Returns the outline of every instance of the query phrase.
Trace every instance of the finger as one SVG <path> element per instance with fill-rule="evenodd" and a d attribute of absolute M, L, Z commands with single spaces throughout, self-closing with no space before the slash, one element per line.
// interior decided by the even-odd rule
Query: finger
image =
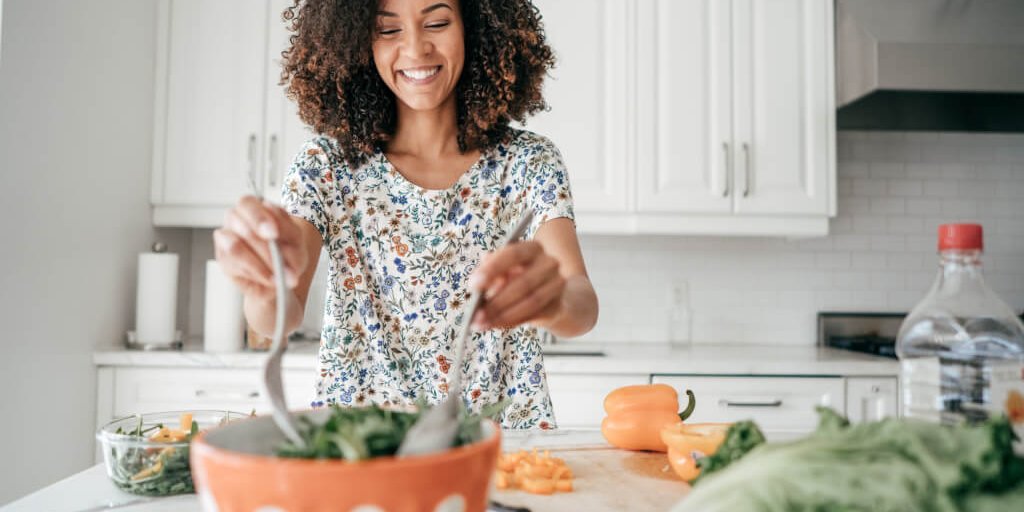
<path fill-rule="evenodd" d="M 265 240 L 276 240 L 279 235 L 279 226 L 276 217 L 265 204 L 264 201 L 253 196 L 245 196 L 240 200 L 238 204 L 233 210 L 250 228 L 257 235 Z"/>
<path fill-rule="evenodd" d="M 471 289 L 485 289 L 491 284 L 491 280 L 504 273 L 514 266 L 519 265 L 528 266 L 542 251 L 541 247 L 537 242 L 527 241 L 514 243 L 504 247 L 484 257 L 468 283 Z"/>
<path fill-rule="evenodd" d="M 513 327 L 529 321 L 547 317 L 555 314 L 561 306 L 562 294 L 565 287 L 565 279 L 559 276 L 531 292 L 522 300 L 500 311 L 496 315 L 492 315 L 484 319 L 486 328 L 499 327 L 504 328 Z"/>
<path fill-rule="evenodd" d="M 287 270 L 290 274 L 289 279 L 293 287 L 297 283 L 298 277 L 304 272 L 309 259 L 309 255 L 301 229 L 296 224 L 296 217 L 290 214 L 284 208 L 269 202 L 263 203 L 270 214 L 274 217 L 279 229 L 278 242 Z"/>
<path fill-rule="evenodd" d="M 225 229 L 214 230 L 215 255 L 224 273 L 241 287 L 248 280 L 267 287 L 273 287 L 273 283 L 270 270 L 262 259 L 254 253 L 249 245 L 235 233 Z"/>
<path fill-rule="evenodd" d="M 249 248 L 264 264 L 268 268 L 272 268 L 271 258 L 268 245 L 265 239 L 257 235 L 254 231 L 254 227 L 239 213 L 238 208 L 233 208 L 226 213 L 224 225 L 225 231 L 233 232 L 239 240 Z"/>
<path fill-rule="evenodd" d="M 494 317 L 501 311 L 519 302 L 533 291 L 554 280 L 559 277 L 559 261 L 549 256 L 535 260 L 534 265 L 527 268 L 519 277 L 511 277 L 502 289 L 486 301 L 484 308 L 488 316 Z"/>

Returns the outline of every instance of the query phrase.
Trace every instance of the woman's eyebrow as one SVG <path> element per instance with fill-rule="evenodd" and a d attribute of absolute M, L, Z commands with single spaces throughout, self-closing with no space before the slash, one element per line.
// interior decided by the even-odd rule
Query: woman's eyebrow
<path fill-rule="evenodd" d="M 446 8 L 450 10 L 454 10 L 446 3 L 440 2 L 431 5 L 421 11 L 421 14 L 426 14 L 442 8 Z M 388 17 L 399 17 L 396 13 L 388 11 L 381 10 L 377 12 L 377 16 Z"/>

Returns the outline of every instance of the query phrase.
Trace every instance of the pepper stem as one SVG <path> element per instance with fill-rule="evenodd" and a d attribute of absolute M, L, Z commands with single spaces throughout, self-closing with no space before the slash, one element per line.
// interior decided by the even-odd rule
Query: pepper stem
<path fill-rule="evenodd" d="M 680 412 L 678 415 L 681 421 L 685 421 L 693 412 L 695 408 L 696 402 L 694 393 L 691 390 L 687 389 L 686 394 L 688 398 L 688 404 L 684 411 Z"/>

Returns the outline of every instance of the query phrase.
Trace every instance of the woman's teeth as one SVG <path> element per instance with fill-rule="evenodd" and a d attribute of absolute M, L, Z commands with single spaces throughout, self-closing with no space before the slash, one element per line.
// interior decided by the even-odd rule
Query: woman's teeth
<path fill-rule="evenodd" d="M 438 67 L 412 69 L 402 70 L 401 73 L 407 77 L 416 80 L 423 80 L 436 74 L 440 69 L 439 65 Z"/>

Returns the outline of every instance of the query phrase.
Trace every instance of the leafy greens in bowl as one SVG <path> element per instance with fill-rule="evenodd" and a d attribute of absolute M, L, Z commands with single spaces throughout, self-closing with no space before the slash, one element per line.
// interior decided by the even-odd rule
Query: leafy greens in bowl
<path fill-rule="evenodd" d="M 331 406 L 325 420 L 315 421 L 308 416 L 299 416 L 300 434 L 306 444 L 301 448 L 288 441 L 277 447 L 276 454 L 283 457 L 324 459 L 344 459 L 350 461 L 368 460 L 375 457 L 395 455 L 406 434 L 425 409 L 421 407 L 416 412 L 391 410 L 372 405 L 367 407 L 353 408 Z M 460 423 L 454 447 L 465 445 L 481 440 L 483 436 L 481 426 L 483 419 L 493 419 L 504 407 L 505 403 L 497 403 L 483 408 L 480 414 L 467 414 L 464 410 L 460 415 Z"/>
<path fill-rule="evenodd" d="M 189 460 L 191 439 L 203 430 L 246 417 L 244 413 L 201 410 L 191 412 L 164 412 L 129 416 L 113 420 L 99 429 L 95 435 L 101 444 L 108 475 L 117 487 L 129 493 L 148 496 L 164 496 L 194 492 Z"/>

